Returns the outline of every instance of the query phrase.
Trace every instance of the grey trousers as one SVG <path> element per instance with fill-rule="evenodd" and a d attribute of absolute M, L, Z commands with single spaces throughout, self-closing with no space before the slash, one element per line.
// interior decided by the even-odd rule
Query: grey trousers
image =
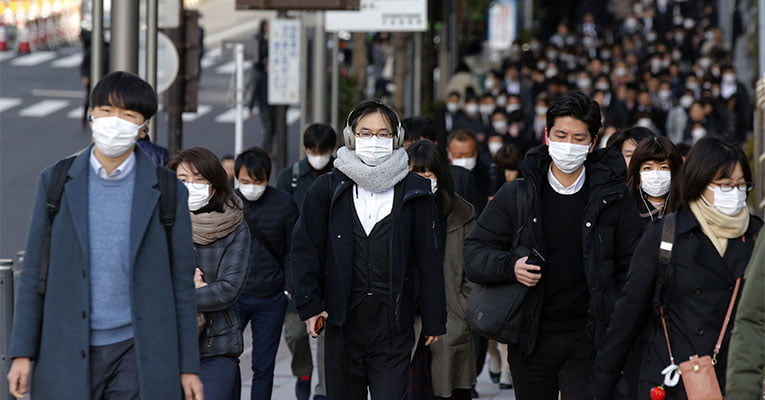
<path fill-rule="evenodd" d="M 313 371 L 313 362 L 309 339 L 304 322 L 300 320 L 299 316 L 296 312 L 288 311 L 285 316 L 284 329 L 283 329 L 285 341 L 292 355 L 291 368 L 293 376 L 298 377 L 302 377 L 312 375 Z M 322 333 L 317 340 L 317 354 L 316 354 L 318 370 L 316 376 L 316 384 L 313 395 L 319 395 L 326 396 L 324 365 L 324 336 Z"/>

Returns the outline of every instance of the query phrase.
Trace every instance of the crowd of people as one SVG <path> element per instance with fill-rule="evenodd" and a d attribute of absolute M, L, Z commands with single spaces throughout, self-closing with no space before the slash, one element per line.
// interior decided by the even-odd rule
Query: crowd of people
<path fill-rule="evenodd" d="M 9 385 L 14 397 L 116 399 L 239 399 L 242 383 L 239 363 L 247 325 L 252 331 L 252 399 L 271 399 L 276 355 L 282 332 L 290 352 L 296 399 L 468 399 L 480 396 L 474 386 L 488 359 L 489 377 L 503 389 L 513 389 L 518 400 L 693 398 L 694 381 L 686 367 L 705 370 L 721 397 L 740 399 L 761 397 L 765 356 L 762 278 L 764 249 L 758 233 L 764 223 L 745 205 L 754 180 L 742 146 L 752 131 L 752 109 L 746 84 L 740 83 L 708 0 L 639 2 L 615 25 L 600 11 L 583 6 L 576 24 L 561 24 L 548 36 L 513 45 L 502 65 L 480 74 L 462 64 L 449 83 L 443 105 L 432 117 L 401 117 L 391 106 L 373 100 L 356 104 L 339 132 L 327 124 L 310 124 L 303 133 L 304 158 L 274 174 L 268 150 L 255 147 L 224 159 L 199 146 L 171 155 L 145 139 L 145 126 L 157 111 L 156 94 L 146 82 L 128 72 L 111 72 L 96 85 L 90 97 L 89 119 L 94 145 L 40 173 L 11 339 Z"/>

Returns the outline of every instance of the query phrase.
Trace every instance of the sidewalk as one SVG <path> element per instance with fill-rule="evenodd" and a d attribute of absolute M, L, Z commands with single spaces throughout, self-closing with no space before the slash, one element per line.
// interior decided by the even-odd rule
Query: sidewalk
<path fill-rule="evenodd" d="M 272 395 L 272 399 L 277 400 L 290 400 L 295 399 L 294 390 L 295 378 L 291 375 L 290 364 L 291 356 L 282 337 L 276 359 L 276 364 L 274 374 L 274 386 Z M 245 345 L 244 352 L 240 358 L 240 367 L 242 371 L 242 400 L 250 400 L 250 385 L 252 377 L 251 364 L 251 357 L 252 345 L 251 332 L 248 325 L 244 335 Z M 516 400 L 512 390 L 506 390 L 500 391 L 497 384 L 491 383 L 488 373 L 488 368 L 485 367 L 482 374 L 478 379 L 477 389 L 481 399 L 508 400 Z M 315 349 L 316 341 L 311 341 L 315 356 Z"/>

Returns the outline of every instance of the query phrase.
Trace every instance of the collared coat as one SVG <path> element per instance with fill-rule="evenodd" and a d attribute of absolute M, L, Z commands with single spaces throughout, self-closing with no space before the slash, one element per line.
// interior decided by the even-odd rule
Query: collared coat
<path fill-rule="evenodd" d="M 756 235 L 762 226 L 762 220 L 751 215 L 748 229 L 742 237 L 729 240 L 725 254 L 721 257 L 712 243 L 702 231 L 698 221 L 689 208 L 682 206 L 677 212 L 676 233 L 669 265 L 665 267 L 658 262 L 659 245 L 662 233 L 662 223 L 655 223 L 650 226 L 636 248 L 625 286 L 620 295 L 607 331 L 603 348 L 597 355 L 593 369 L 592 389 L 594 398 L 602 400 L 607 398 L 620 374 L 621 368 L 637 335 L 648 325 L 649 331 L 639 376 L 638 398 L 647 398 L 651 388 L 660 385 L 664 378 L 661 371 L 670 364 L 670 356 L 661 322 L 651 310 L 654 303 L 663 305 L 672 352 L 676 363 L 687 361 L 691 355 L 712 355 L 731 297 L 736 279 L 743 275 L 753 251 Z M 715 371 L 720 387 L 724 392 L 726 367 L 732 323 L 724 337 Z M 675 387 L 666 387 L 667 399 L 686 399 L 682 381 Z M 659 296 L 655 297 L 657 276 L 661 272 L 666 277 Z M 731 320 L 735 318 L 735 308 Z"/>
<path fill-rule="evenodd" d="M 33 359 L 31 397 L 37 400 L 90 398 L 89 365 L 90 306 L 88 185 L 91 168 L 89 164 L 92 145 L 76 157 L 69 171 L 60 206 L 52 226 L 49 270 L 45 295 L 39 295 L 40 267 L 48 218 L 45 211 L 47 189 L 51 178 L 52 166 L 43 171 L 39 179 L 16 304 L 10 350 L 11 358 L 28 357 Z M 177 181 L 175 220 L 172 230 L 172 245 L 168 246 L 165 228 L 159 220 L 159 191 L 156 166 L 144 152 L 136 147 L 135 181 L 131 219 L 124 224 L 130 224 L 130 296 L 141 400 L 181 399 L 180 373 L 199 373 L 199 360 L 193 278 L 195 266 L 186 187 Z"/>
<path fill-rule="evenodd" d="M 329 314 L 327 322 L 339 327 L 343 326 L 350 311 L 351 280 L 353 269 L 353 217 L 354 207 L 352 197 L 354 182 L 336 168 L 332 173 L 321 175 L 308 191 L 293 236 L 291 252 L 295 286 L 295 303 L 302 321 L 325 311 Z M 410 172 L 406 178 L 394 186 L 394 207 L 392 211 L 395 217 L 392 234 L 389 303 L 395 330 L 413 327 L 415 308 L 419 306 L 423 324 L 423 336 L 439 336 L 446 332 L 446 309 L 444 293 L 443 261 L 438 250 L 438 226 L 436 206 L 430 187 L 429 181 Z"/>

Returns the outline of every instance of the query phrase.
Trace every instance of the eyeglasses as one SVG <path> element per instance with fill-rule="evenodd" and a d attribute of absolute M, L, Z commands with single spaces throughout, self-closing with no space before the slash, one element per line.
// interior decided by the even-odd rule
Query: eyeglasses
<path fill-rule="evenodd" d="M 360 131 L 355 133 L 357 137 L 364 138 L 371 138 L 372 136 L 376 136 L 379 138 L 386 139 L 393 138 L 393 133 L 386 129 L 381 129 L 376 132 L 367 129 L 363 129 Z"/>
<path fill-rule="evenodd" d="M 201 190 L 206 188 L 209 184 L 207 181 L 203 181 L 205 182 L 184 182 L 185 185 L 187 185 L 196 190 Z"/>
<path fill-rule="evenodd" d="M 738 184 L 722 184 L 713 182 L 711 183 L 718 186 L 721 192 L 731 192 L 735 188 L 741 191 L 750 192 L 753 188 L 753 183 L 749 182 Z"/>

